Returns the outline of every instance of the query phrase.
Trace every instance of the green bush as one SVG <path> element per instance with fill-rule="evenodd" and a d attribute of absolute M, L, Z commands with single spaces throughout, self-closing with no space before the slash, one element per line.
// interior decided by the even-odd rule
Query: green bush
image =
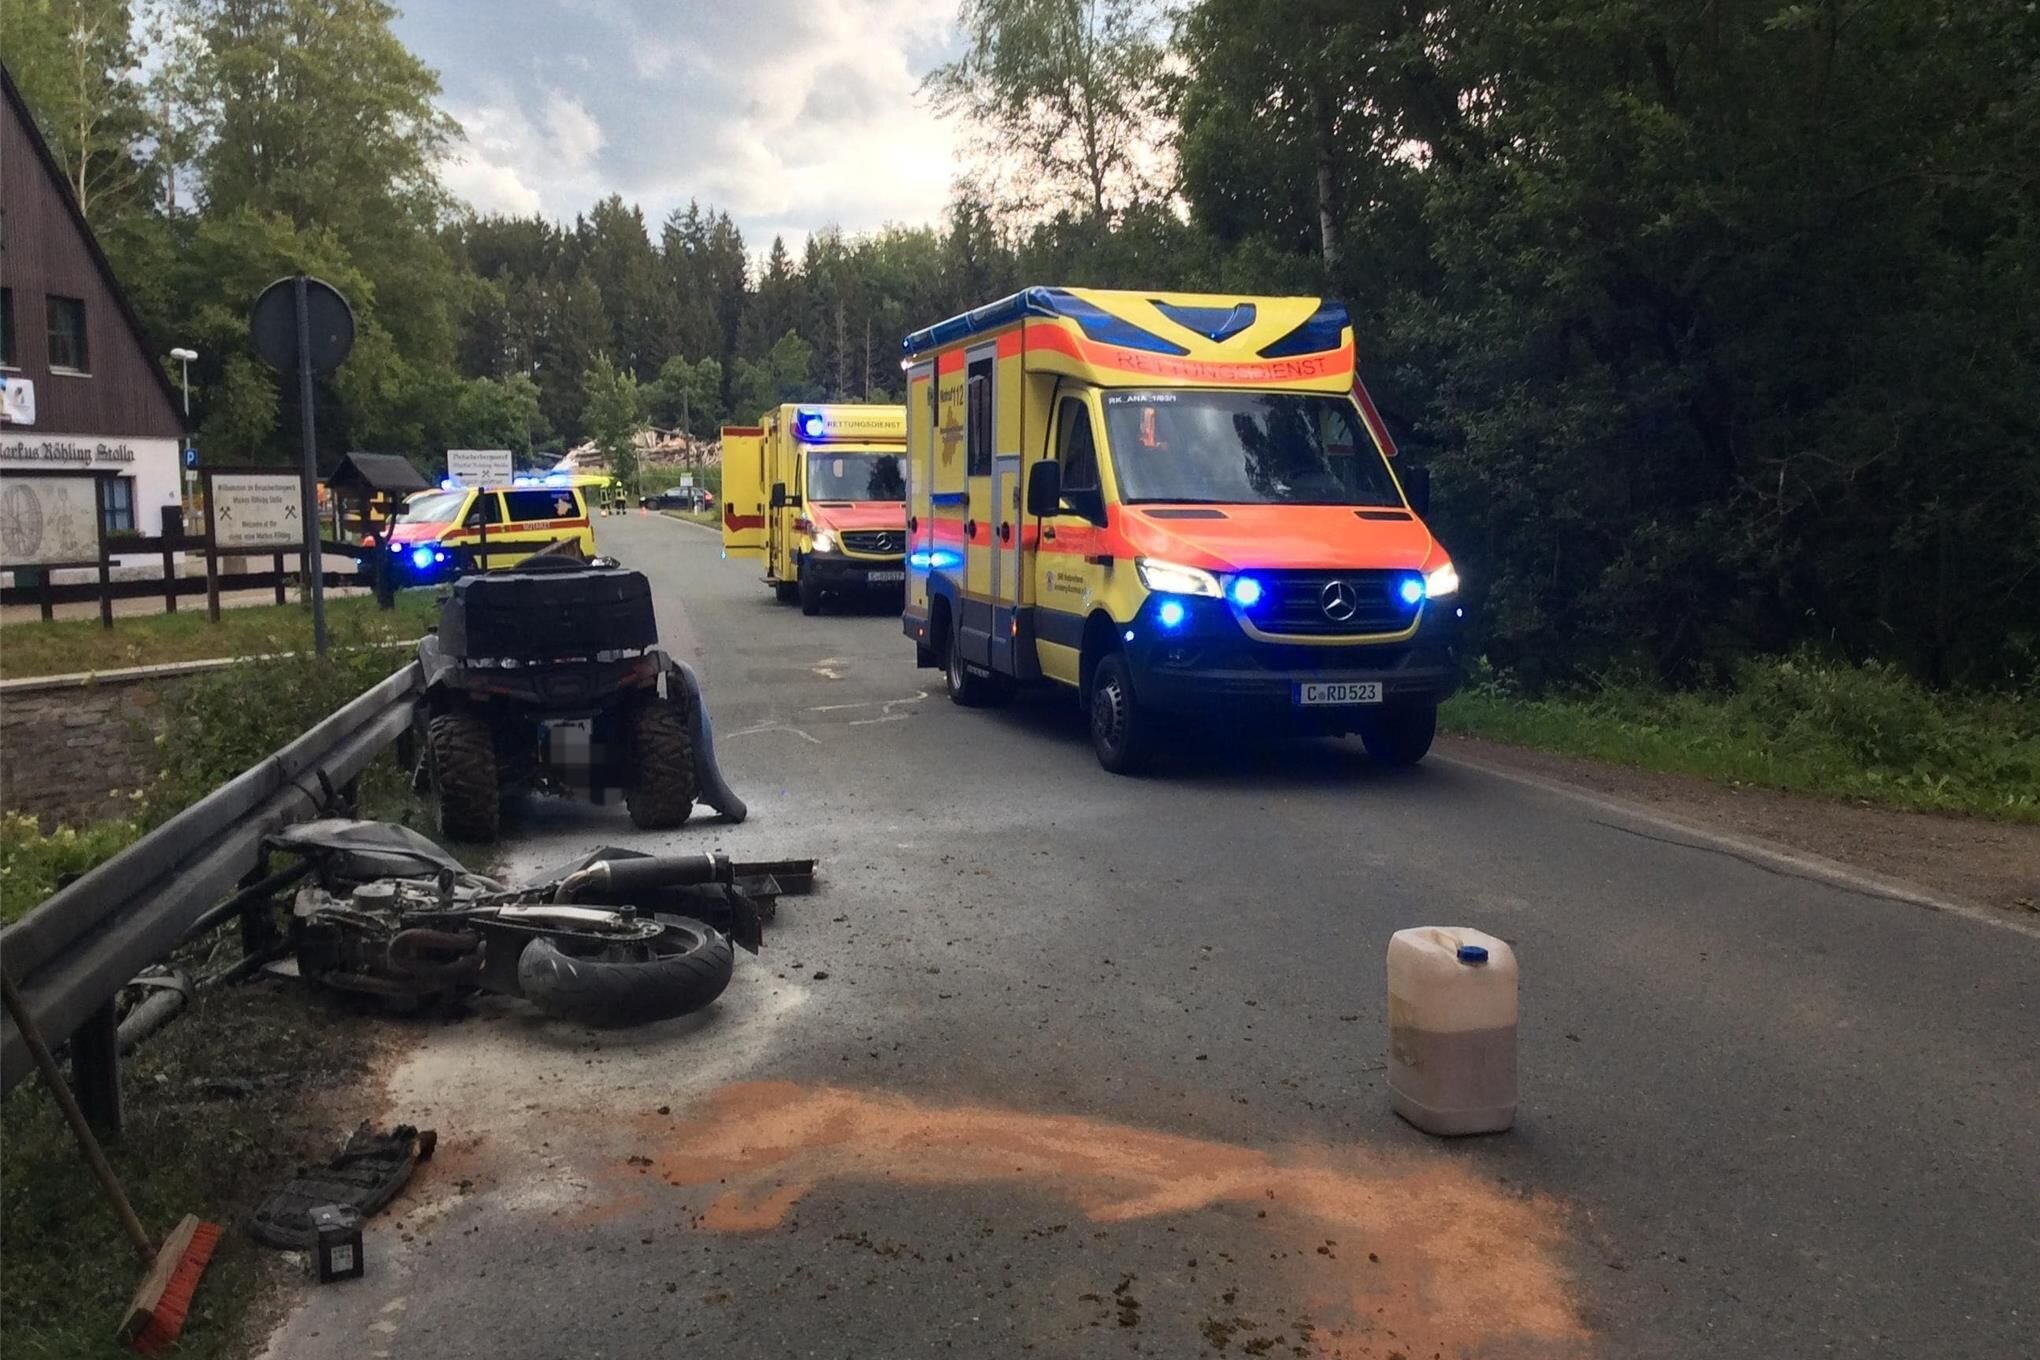
<path fill-rule="evenodd" d="M 140 832 L 135 820 L 104 821 L 82 831 L 62 826 L 45 835 L 34 818 L 21 813 L 0 813 L 0 923 L 11 923 L 56 890 L 65 881 L 89 869 L 131 843 Z"/>
<path fill-rule="evenodd" d="M 1672 691 L 1628 675 L 1608 676 L 1591 689 L 1527 694 L 1510 674 L 1478 665 L 1466 689 L 1441 715 L 1448 729 L 1643 767 L 1918 809 L 1963 812 L 2040 822 L 2040 707 L 2031 696 L 1943 693 L 1922 687 L 1890 665 L 1850 666 L 1805 653 L 1742 664 L 1728 690 Z"/>

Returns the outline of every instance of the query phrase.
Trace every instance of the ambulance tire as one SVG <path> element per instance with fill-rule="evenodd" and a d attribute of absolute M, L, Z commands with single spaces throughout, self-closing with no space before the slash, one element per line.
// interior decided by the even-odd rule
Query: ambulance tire
<path fill-rule="evenodd" d="M 695 766 L 692 733 L 684 712 L 675 704 L 652 698 L 639 705 L 632 718 L 631 733 L 632 784 L 626 793 L 626 805 L 633 824 L 643 830 L 677 829 L 689 819 L 695 800 Z"/>
<path fill-rule="evenodd" d="M 822 607 L 822 591 L 815 577 L 803 567 L 799 572 L 797 584 L 797 593 L 802 615 L 811 617 L 820 615 Z"/>
<path fill-rule="evenodd" d="M 1370 758 L 1378 764 L 1393 766 L 1412 766 L 1421 761 L 1432 745 L 1436 729 L 1437 708 L 1428 706 L 1390 709 L 1368 717 L 1360 728 L 1360 735 Z"/>
<path fill-rule="evenodd" d="M 495 752 L 490 724 L 482 719 L 465 713 L 447 713 L 433 717 L 428 728 L 428 758 L 440 832 L 450 840 L 483 844 L 497 839 L 501 813 Z"/>
<path fill-rule="evenodd" d="M 779 581 L 774 583 L 773 587 L 776 601 L 782 604 L 791 604 L 798 598 L 798 586 L 792 582 Z"/>
<path fill-rule="evenodd" d="M 1087 714 L 1094 750 L 1102 767 L 1115 774 L 1130 775 L 1140 774 L 1152 764 L 1156 744 L 1155 729 L 1157 719 L 1138 703 L 1132 687 L 1130 669 L 1122 655 L 1114 651 L 1097 661 L 1087 697 Z"/>
<path fill-rule="evenodd" d="M 997 676 L 973 674 L 961 654 L 960 631 L 952 622 L 947 629 L 947 645 L 944 669 L 945 689 L 952 702 L 964 707 L 983 707 L 998 704 L 1006 695 Z"/>

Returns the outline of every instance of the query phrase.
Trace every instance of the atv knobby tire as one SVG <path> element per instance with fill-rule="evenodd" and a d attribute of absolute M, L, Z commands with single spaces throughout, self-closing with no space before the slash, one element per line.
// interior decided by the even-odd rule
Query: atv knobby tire
<path fill-rule="evenodd" d="M 626 804 L 634 825 L 643 830 L 675 829 L 685 823 L 691 813 L 696 793 L 693 739 L 686 713 L 679 705 L 650 698 L 638 706 L 631 719 L 631 783 L 626 793 Z"/>
<path fill-rule="evenodd" d="M 482 719 L 461 712 L 433 716 L 428 727 L 428 753 L 441 833 L 457 842 L 493 842 L 499 831 L 501 810 L 492 727 Z"/>
<path fill-rule="evenodd" d="M 518 956 L 517 974 L 522 995 L 555 1018 L 595 1025 L 649 1024 L 706 1008 L 726 989 L 733 971 L 733 947 L 726 936 L 690 918 L 659 916 L 665 933 L 646 943 L 609 946 L 579 938 L 555 939 L 543 936 L 533 939 Z"/>

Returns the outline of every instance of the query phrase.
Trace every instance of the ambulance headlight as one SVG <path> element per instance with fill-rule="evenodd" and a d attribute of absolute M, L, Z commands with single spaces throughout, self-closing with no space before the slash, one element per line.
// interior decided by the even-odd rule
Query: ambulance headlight
<path fill-rule="evenodd" d="M 1452 563 L 1448 562 L 1426 574 L 1424 581 L 1424 595 L 1431 599 L 1442 599 L 1456 595 L 1460 587 L 1460 579 Z"/>
<path fill-rule="evenodd" d="M 811 547 L 815 553 L 830 553 L 836 550 L 837 543 L 833 533 L 827 530 L 820 530 L 813 535 Z"/>
<path fill-rule="evenodd" d="M 1136 559 L 1136 569 L 1142 584 L 1151 592 L 1190 596 L 1221 598 L 1221 592 L 1216 576 L 1202 569 L 1177 564 L 1158 559 L 1141 557 Z"/>

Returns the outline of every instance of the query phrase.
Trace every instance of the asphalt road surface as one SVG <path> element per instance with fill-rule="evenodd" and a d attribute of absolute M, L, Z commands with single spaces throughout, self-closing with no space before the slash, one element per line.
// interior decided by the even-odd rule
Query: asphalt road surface
<path fill-rule="evenodd" d="M 664 638 L 702 669 L 726 774 L 751 803 L 750 821 L 640 836 L 616 810 L 537 804 L 506 851 L 506 870 L 534 870 L 602 843 L 822 858 L 819 892 L 790 900 L 713 1010 L 647 1030 L 586 1032 L 505 1001 L 418 1030 L 379 1114 L 439 1129 L 441 1154 L 368 1233 L 366 1280 L 309 1291 L 270 1344 L 274 1357 L 990 1356 L 2003 1357 L 2040 1355 L 2040 935 L 1834 883 L 1613 809 L 1451 761 L 1380 773 L 1350 741 L 1195 755 L 1137 782 L 1098 769 L 1073 706 L 1044 700 L 984 713 L 952 707 L 884 609 L 801 618 L 700 527 L 636 516 L 600 524 L 602 545 L 654 580 Z M 1468 924 L 1512 941 L 1523 968 L 1520 1122 L 1509 1134 L 1447 1143 L 1420 1136 L 1389 1113 L 1383 1077 L 1387 937 L 1413 924 Z"/>

